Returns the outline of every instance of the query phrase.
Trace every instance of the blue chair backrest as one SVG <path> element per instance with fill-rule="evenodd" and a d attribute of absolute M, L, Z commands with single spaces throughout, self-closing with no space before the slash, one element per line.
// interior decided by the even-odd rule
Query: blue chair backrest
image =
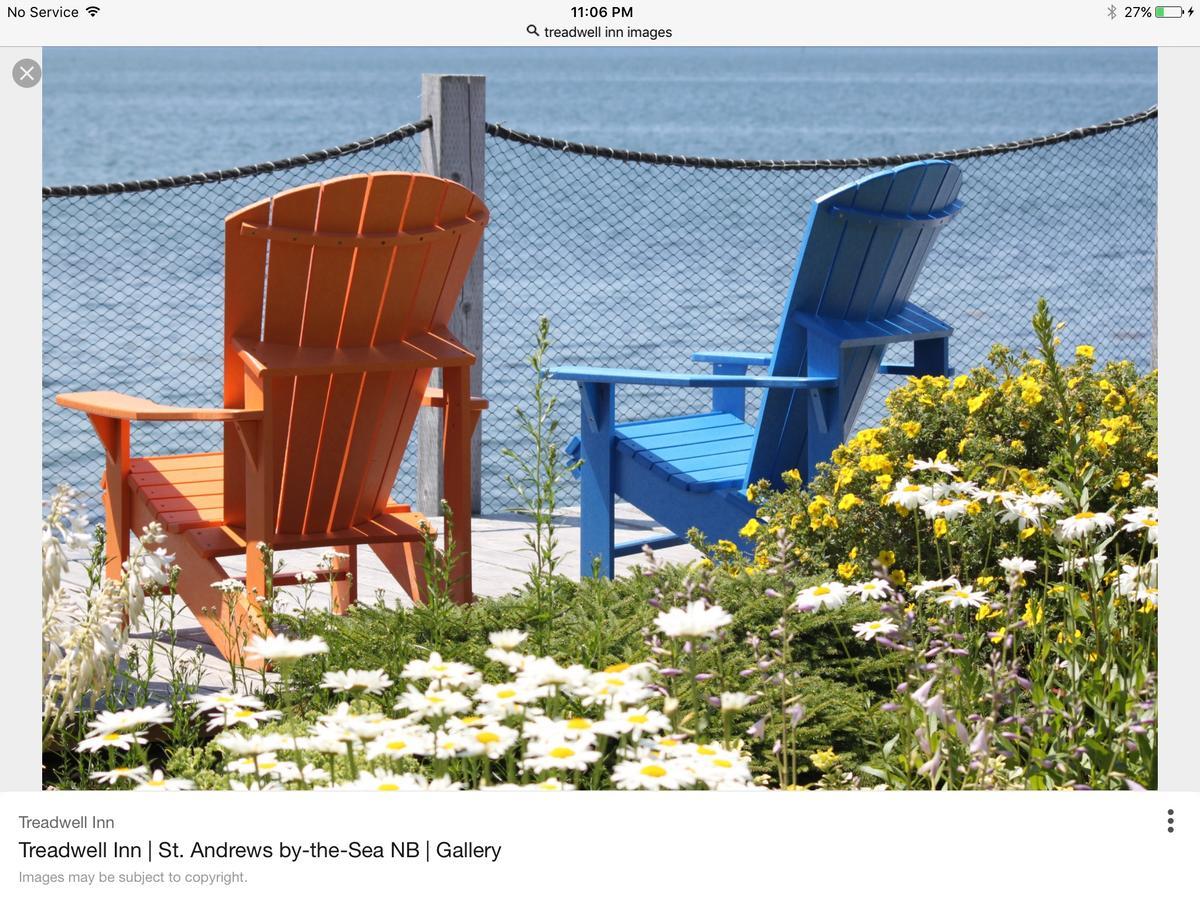
<path fill-rule="evenodd" d="M 829 373 L 810 371 L 810 344 L 823 338 L 811 334 L 800 319 L 805 314 L 828 320 L 870 322 L 902 312 L 941 225 L 957 211 L 961 175 L 957 166 L 943 160 L 914 162 L 867 176 L 814 201 L 776 339 L 770 373 L 784 377 Z M 782 472 L 800 466 L 807 453 L 809 395 L 804 392 L 768 390 L 764 394 L 746 484 L 765 478 L 779 485 Z M 839 405 L 830 427 L 840 430 L 839 441 L 848 435 L 886 348 L 878 345 L 841 350 Z M 826 359 L 831 349 L 821 346 L 820 350 Z"/>

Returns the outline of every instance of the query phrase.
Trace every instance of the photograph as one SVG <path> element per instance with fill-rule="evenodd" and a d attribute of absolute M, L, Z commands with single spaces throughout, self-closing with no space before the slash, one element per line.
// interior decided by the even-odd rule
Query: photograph
<path fill-rule="evenodd" d="M 668 33 L 633 35 L 656 46 L 577 44 L 536 21 L 520 46 L 47 46 L 41 50 L 41 633 L 8 636 L 41 649 L 41 792 L 558 791 L 874 792 L 1159 790 L 1159 50 L 1141 46 L 686 46 Z M 571 28 L 627 28 L 616 12 Z"/>

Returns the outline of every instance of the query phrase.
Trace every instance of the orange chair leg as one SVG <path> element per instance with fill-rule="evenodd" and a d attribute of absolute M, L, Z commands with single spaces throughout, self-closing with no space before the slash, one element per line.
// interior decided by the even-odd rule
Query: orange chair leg
<path fill-rule="evenodd" d="M 243 660 L 243 649 L 255 634 L 266 634 L 266 627 L 258 601 L 247 597 L 246 592 L 228 601 L 212 584 L 226 579 L 228 575 L 219 563 L 196 552 L 185 536 L 168 536 L 167 551 L 174 554 L 179 573 L 176 592 L 196 617 L 211 642 L 227 660 L 257 668 L 261 668 L 262 660 Z"/>
<path fill-rule="evenodd" d="M 370 545 L 372 550 L 409 596 L 414 603 L 426 604 L 428 596 L 423 564 L 423 546 L 418 543 L 389 543 Z"/>
<path fill-rule="evenodd" d="M 349 558 L 333 557 L 330 564 L 330 571 L 334 576 L 331 584 L 332 602 L 332 609 L 335 614 L 342 615 L 357 601 L 357 583 L 358 579 L 357 562 L 357 545 L 345 545 L 332 547 L 334 552 L 347 554 Z"/>

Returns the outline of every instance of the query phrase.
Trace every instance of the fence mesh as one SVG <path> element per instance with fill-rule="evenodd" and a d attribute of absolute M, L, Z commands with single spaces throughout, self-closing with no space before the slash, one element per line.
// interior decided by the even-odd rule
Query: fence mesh
<path fill-rule="evenodd" d="M 553 363 L 691 369 L 690 354 L 701 349 L 770 350 L 812 198 L 881 167 L 917 157 L 803 162 L 708 160 L 631 153 L 549 140 L 490 124 L 487 145 L 487 202 L 493 214 L 486 241 L 484 390 L 492 404 L 483 421 L 483 512 L 500 512 L 512 503 L 504 479 L 511 465 L 500 450 L 524 445 L 513 409 L 529 397 L 529 371 L 525 361 L 541 314 L 552 322 Z M 55 407 L 55 392 L 104 386 L 179 404 L 213 404 L 221 398 L 222 220 L 231 211 L 287 187 L 351 172 L 419 168 L 418 123 L 370 142 L 264 167 L 200 176 L 182 188 L 149 182 L 141 190 L 47 189 L 44 213 L 44 487 L 63 481 L 95 490 L 99 447 L 83 416 Z M 1049 298 L 1055 316 L 1068 322 L 1065 340 L 1095 345 L 1099 358 L 1130 358 L 1143 368 L 1151 363 L 1155 265 L 1157 118 L 1154 109 L 1104 125 L 996 147 L 927 155 L 954 158 L 963 170 L 964 211 L 943 233 L 917 285 L 914 300 L 955 326 L 951 362 L 961 370 L 981 361 L 994 342 L 1030 348 L 1029 318 L 1038 295 Z M 710 402 L 706 391 L 626 387 L 618 393 L 619 413 L 630 419 L 700 411 Z M 220 433 L 210 425 L 171 423 L 139 428 L 135 441 L 163 453 L 216 447 Z M 880 377 L 863 407 L 860 424 L 878 420 L 891 379 Z M 559 388 L 565 429 L 572 430 L 579 405 L 573 387 Z M 394 493 L 412 499 L 415 467 L 406 463 Z"/>

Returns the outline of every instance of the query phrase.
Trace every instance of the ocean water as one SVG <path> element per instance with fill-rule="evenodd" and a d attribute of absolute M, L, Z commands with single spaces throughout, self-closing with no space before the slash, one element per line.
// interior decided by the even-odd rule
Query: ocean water
<path fill-rule="evenodd" d="M 588 48 L 46 48 L 44 55 L 44 182 L 77 184 L 190 173 L 273 159 L 382 132 L 418 117 L 422 72 L 466 72 L 488 76 L 488 120 L 566 139 L 661 152 L 734 157 L 799 159 L 903 153 L 992 143 L 1090 124 L 1145 108 L 1157 101 L 1156 52 L 1151 48 Z"/>
<path fill-rule="evenodd" d="M 825 158 L 919 152 L 1001 142 L 1092 124 L 1146 108 L 1156 102 L 1156 54 L 1140 49 L 642 49 L 621 51 L 470 49 L 70 49 L 47 49 L 44 58 L 44 183 L 73 184 L 151 178 L 224 168 L 288 156 L 383 132 L 419 117 L 420 73 L 464 71 L 488 76 L 488 121 L 571 140 L 666 153 L 747 158 Z M 484 389 L 492 403 L 484 423 L 484 511 L 511 505 L 500 448 L 522 446 L 512 407 L 528 400 L 528 369 L 522 361 L 539 315 L 551 316 L 555 362 L 685 369 L 693 349 L 770 349 L 810 199 L 864 172 L 730 172 L 638 165 L 553 153 L 488 139 L 487 199 L 493 215 L 486 246 Z M 1028 347 L 1028 319 L 1036 296 L 1047 295 L 1075 341 L 1096 344 L 1102 357 L 1149 363 L 1156 190 L 1156 133 L 1151 125 L 1063 145 L 963 163 L 966 210 L 944 235 L 918 285 L 917 300 L 956 326 L 951 359 L 959 369 L 980 362 L 993 341 Z M 45 208 L 44 483 L 94 484 L 98 450 L 82 416 L 52 406 L 54 392 L 106 386 L 177 403 L 217 403 L 220 377 L 221 217 L 281 187 L 277 179 L 262 179 L 118 197 L 50 201 Z M 416 140 L 289 175 L 292 184 L 362 168 L 415 167 Z M 629 389 L 619 395 L 625 418 L 699 410 L 706 394 Z M 212 427 L 149 426 L 144 450 L 178 452 L 216 445 Z M 862 417 L 878 417 L 886 381 L 879 378 Z M 566 429 L 578 414 L 574 390 L 560 390 Z M 412 466 L 405 464 L 395 494 L 411 500 Z"/>

